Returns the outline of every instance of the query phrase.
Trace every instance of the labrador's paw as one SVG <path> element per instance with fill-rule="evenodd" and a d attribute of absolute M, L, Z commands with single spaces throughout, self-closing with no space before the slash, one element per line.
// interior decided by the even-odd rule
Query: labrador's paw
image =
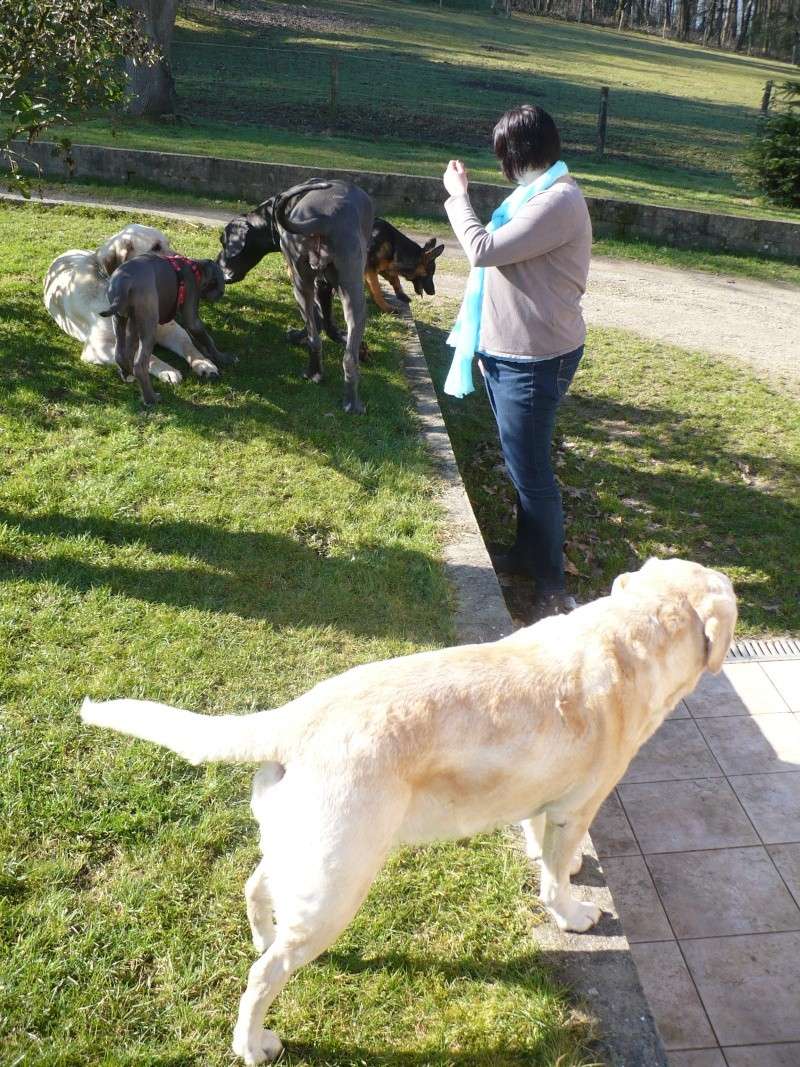
<path fill-rule="evenodd" d="M 183 380 L 181 372 L 166 366 L 155 371 L 154 376 L 160 381 L 167 384 L 175 386 L 179 385 Z"/>
<path fill-rule="evenodd" d="M 266 1029 L 261 1031 L 257 1040 L 252 1043 L 246 1033 L 240 1035 L 238 1028 L 234 1032 L 232 1047 L 235 1054 L 243 1059 L 246 1064 L 255 1065 L 275 1061 L 283 1049 L 282 1043 L 275 1032 Z"/>
<path fill-rule="evenodd" d="M 551 907 L 548 909 L 553 916 L 559 929 L 566 931 L 585 932 L 595 925 L 599 920 L 602 914 L 602 910 L 597 904 L 570 899 L 564 907 L 558 911 Z"/>
<path fill-rule="evenodd" d="M 207 359 L 196 359 L 192 362 L 191 367 L 193 374 L 201 380 L 212 381 L 218 381 L 221 377 L 218 369 L 214 363 Z"/>

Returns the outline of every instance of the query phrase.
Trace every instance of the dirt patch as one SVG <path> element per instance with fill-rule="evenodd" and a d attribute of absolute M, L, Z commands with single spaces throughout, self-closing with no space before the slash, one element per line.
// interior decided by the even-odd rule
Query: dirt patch
<path fill-rule="evenodd" d="M 270 3 L 267 8 L 257 0 L 239 0 L 235 5 L 227 4 L 217 14 L 238 28 L 254 30 L 261 33 L 267 33 L 277 30 L 288 30 L 299 32 L 342 34 L 366 28 L 373 24 L 373 20 L 349 18 L 330 10 L 305 5 Z M 210 6 L 197 5 L 202 11 L 211 11 Z"/>

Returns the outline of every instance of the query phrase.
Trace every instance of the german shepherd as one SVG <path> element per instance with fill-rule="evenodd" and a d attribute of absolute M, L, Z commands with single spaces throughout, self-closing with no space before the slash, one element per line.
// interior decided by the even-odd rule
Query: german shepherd
<path fill-rule="evenodd" d="M 365 279 L 373 300 L 382 311 L 389 312 L 393 310 L 384 297 L 378 279 L 378 274 L 390 282 L 398 299 L 405 303 L 410 303 L 410 297 L 403 291 L 400 280 L 402 278 L 412 282 L 417 295 L 435 295 L 434 278 L 436 260 L 444 251 L 444 244 L 436 244 L 436 238 L 431 238 L 421 247 L 384 219 L 376 218 L 373 225 L 368 251 Z"/>

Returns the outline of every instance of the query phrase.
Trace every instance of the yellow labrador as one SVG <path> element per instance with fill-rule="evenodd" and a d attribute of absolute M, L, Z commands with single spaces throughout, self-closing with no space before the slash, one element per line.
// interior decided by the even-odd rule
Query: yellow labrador
<path fill-rule="evenodd" d="M 494 643 L 439 650 L 357 667 L 325 682 L 281 708 L 243 716 L 207 717 L 143 700 L 85 701 L 83 720 L 163 744 L 194 763 L 214 760 L 262 763 L 253 784 L 252 809 L 262 831 L 263 858 L 246 885 L 247 912 L 259 958 L 251 968 L 234 1033 L 233 1050 L 249 1064 L 261 1063 L 278 1055 L 282 1045 L 275 1033 L 262 1029 L 265 1012 L 293 972 L 325 950 L 352 919 L 389 852 L 399 845 L 470 835 L 522 820 L 532 852 L 541 840 L 541 897 L 561 928 L 584 932 L 600 918 L 597 906 L 571 897 L 569 877 L 573 856 L 600 805 L 640 747 L 679 700 L 694 688 L 704 670 L 719 672 L 732 637 L 738 609 L 730 581 L 723 574 L 690 562 L 649 560 L 640 571 L 618 577 L 610 595 L 560 617 L 547 619 Z"/>

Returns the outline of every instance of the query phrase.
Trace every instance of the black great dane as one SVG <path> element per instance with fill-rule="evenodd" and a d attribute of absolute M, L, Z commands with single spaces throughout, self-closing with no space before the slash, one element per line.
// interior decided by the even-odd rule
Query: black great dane
<path fill-rule="evenodd" d="M 231 221 L 221 236 L 222 249 L 217 260 L 228 283 L 240 281 L 266 254 L 280 249 L 288 263 L 295 296 L 304 320 L 305 330 L 290 334 L 292 340 L 303 338 L 310 352 L 305 377 L 317 383 L 322 377 L 320 329 L 322 325 L 334 340 L 342 340 L 331 318 L 332 295 L 335 288 L 339 292 L 347 328 L 343 366 L 345 386 L 344 409 L 351 414 L 365 411 L 358 395 L 359 360 L 366 319 L 366 305 L 363 280 L 374 215 L 372 201 L 366 192 L 350 182 L 335 180 L 317 180 L 303 183 L 267 200 L 252 211 Z"/>

